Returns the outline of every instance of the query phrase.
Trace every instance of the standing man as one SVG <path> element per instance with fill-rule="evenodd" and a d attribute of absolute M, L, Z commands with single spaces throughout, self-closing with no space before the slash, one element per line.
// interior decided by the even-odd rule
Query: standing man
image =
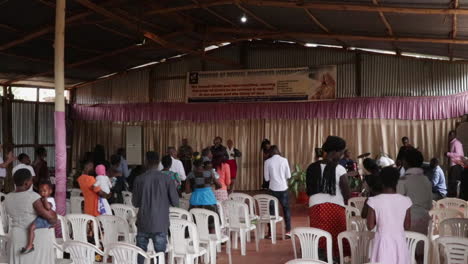
<path fill-rule="evenodd" d="M 0 144 L 0 191 L 2 191 L 3 193 L 4 181 L 7 174 L 6 168 L 15 160 L 15 157 L 11 151 L 6 155 L 5 160 L 4 159 L 2 153 L 3 155 L 3 146 L 4 145 Z"/>
<path fill-rule="evenodd" d="M 396 165 L 400 172 L 400 177 L 403 177 L 405 174 L 405 169 L 403 166 L 403 161 L 405 157 L 406 152 L 409 150 L 414 148 L 409 142 L 409 138 L 406 136 L 405 135 L 402 139 L 402 146 L 401 146 L 397 155 L 396 161 Z"/>
<path fill-rule="evenodd" d="M 449 159 L 450 165 L 448 179 L 448 197 L 456 197 L 457 193 L 457 182 L 461 180 L 461 175 L 463 171 L 463 167 L 460 164 L 460 162 L 464 156 L 464 153 L 462 143 L 457 139 L 456 130 L 450 131 L 448 136 L 449 142 L 449 151 L 445 154 Z"/>
<path fill-rule="evenodd" d="M 178 206 L 179 200 L 178 194 L 173 180 L 165 175 L 157 169 L 159 164 L 159 155 L 155 152 L 151 151 L 146 153 L 146 163 L 147 171 L 136 178 L 134 183 L 132 203 L 137 208 L 139 208 L 137 219 L 138 232 L 136 237 L 137 245 L 146 252 L 149 239 L 152 239 L 155 252 L 165 252 L 167 243 L 167 235 L 169 227 L 169 206 Z M 144 264 L 145 260 L 142 256 L 138 256 L 138 264 Z"/>
<path fill-rule="evenodd" d="M 192 162 L 193 150 L 191 146 L 187 144 L 189 143 L 188 142 L 187 138 L 183 138 L 185 139 L 182 139 L 182 144 L 179 148 L 178 151 L 178 157 L 181 161 L 185 170 L 185 174 L 188 175 L 192 170 Z"/>
<path fill-rule="evenodd" d="M 185 181 L 186 180 L 186 176 L 184 167 L 181 161 L 177 159 L 177 152 L 175 147 L 168 147 L 167 152 L 167 154 L 171 156 L 172 160 L 172 164 L 169 170 L 170 171 L 177 173 L 179 176 L 181 181 Z M 161 163 L 160 162 L 157 168 L 161 171 L 164 169 Z"/>
<path fill-rule="evenodd" d="M 222 145 L 222 139 L 220 136 L 216 136 L 213 141 L 213 145 L 210 149 L 213 156 L 215 156 L 219 153 L 222 153 L 225 157 L 225 159 L 229 159 L 229 156 L 226 149 L 227 148 Z"/>
<path fill-rule="evenodd" d="M 36 151 L 36 159 L 33 164 L 33 167 L 35 171 L 36 177 L 33 178 L 34 181 L 34 185 L 36 188 L 38 184 L 42 182 L 49 181 L 49 173 L 48 166 L 46 161 L 47 153 L 46 149 L 43 147 L 39 147 Z"/>
<path fill-rule="evenodd" d="M 265 181 L 269 182 L 269 189 L 272 196 L 276 197 L 279 201 L 283 209 L 283 212 L 286 225 L 286 235 L 290 238 L 291 222 L 291 215 L 289 205 L 288 180 L 291 176 L 288 160 L 280 155 L 280 151 L 276 145 L 272 145 L 270 149 L 271 157 L 265 161 L 264 170 L 264 175 Z M 270 214 L 274 213 L 273 212 L 273 204 L 270 204 Z"/>
<path fill-rule="evenodd" d="M 19 164 L 13 167 L 12 174 L 14 174 L 17 170 L 22 169 L 28 169 L 31 173 L 32 177 L 33 177 L 37 176 L 35 174 L 34 168 L 30 165 L 31 163 L 30 157 L 26 154 L 25 153 L 21 153 L 18 157 Z"/>
<path fill-rule="evenodd" d="M 116 155 L 120 157 L 120 163 L 118 168 L 117 171 L 121 173 L 125 178 L 126 179 L 129 177 L 130 173 L 128 167 L 128 163 L 126 159 L 126 152 L 125 148 L 119 148 L 116 153 Z"/>
<path fill-rule="evenodd" d="M 237 163 L 236 158 L 240 158 L 242 154 L 238 149 L 234 148 L 233 143 L 233 142 L 230 138 L 227 142 L 227 151 L 229 158 L 227 161 L 228 165 L 229 164 L 231 179 L 231 184 L 229 189 L 232 193 L 235 182 L 237 175 Z"/>

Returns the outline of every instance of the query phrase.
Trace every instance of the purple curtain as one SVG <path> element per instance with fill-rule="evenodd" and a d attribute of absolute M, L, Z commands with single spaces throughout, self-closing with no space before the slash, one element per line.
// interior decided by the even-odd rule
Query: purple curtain
<path fill-rule="evenodd" d="M 395 97 L 338 99 L 331 101 L 309 102 L 267 103 L 202 103 L 196 104 L 174 103 L 109 104 L 88 106 L 84 105 L 73 105 L 73 118 L 79 120 L 139 121 L 173 120 L 208 121 L 250 119 L 354 119 L 390 119 L 413 120 L 430 120 L 454 118 L 468 113 L 468 91 L 456 95 L 437 97 Z"/>

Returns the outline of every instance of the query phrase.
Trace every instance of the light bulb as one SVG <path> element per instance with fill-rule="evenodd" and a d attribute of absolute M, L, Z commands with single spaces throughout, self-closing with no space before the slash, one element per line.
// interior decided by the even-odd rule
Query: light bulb
<path fill-rule="evenodd" d="M 247 18 L 244 14 L 240 19 L 240 20 L 242 23 L 246 23 L 247 22 Z"/>

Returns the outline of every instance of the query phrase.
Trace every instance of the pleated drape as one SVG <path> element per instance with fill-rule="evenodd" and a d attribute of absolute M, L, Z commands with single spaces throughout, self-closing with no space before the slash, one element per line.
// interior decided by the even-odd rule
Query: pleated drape
<path fill-rule="evenodd" d="M 260 144 L 263 138 L 269 138 L 273 144 L 278 145 L 283 154 L 289 161 L 291 166 L 298 164 L 304 168 L 314 160 L 314 148 L 321 146 L 328 135 L 336 135 L 345 138 L 353 156 L 366 152 L 371 152 L 373 157 L 384 151 L 392 157 L 396 157 L 400 144 L 401 137 L 408 136 L 412 144 L 420 149 L 427 161 L 433 157 L 438 157 L 442 163 L 446 162 L 443 155 L 447 147 L 447 134 L 449 130 L 454 129 L 459 118 L 442 120 L 429 120 L 415 121 L 387 119 L 320 119 L 298 120 L 232 120 L 203 122 L 181 121 L 152 121 L 127 123 L 106 121 L 74 121 L 73 166 L 85 152 L 91 151 L 96 144 L 101 144 L 105 146 L 108 154 L 114 153 L 117 148 L 125 146 L 125 126 L 130 125 L 141 125 L 143 129 L 143 151 L 154 150 L 164 154 L 168 146 L 179 146 L 182 138 L 187 138 L 194 150 L 201 151 L 204 147 L 211 146 L 214 136 L 222 136 L 224 143 L 229 139 L 233 139 L 235 146 L 244 154 L 239 160 L 238 179 L 235 187 L 240 190 L 255 190 L 260 188 L 262 181 L 262 158 L 260 150 Z"/>

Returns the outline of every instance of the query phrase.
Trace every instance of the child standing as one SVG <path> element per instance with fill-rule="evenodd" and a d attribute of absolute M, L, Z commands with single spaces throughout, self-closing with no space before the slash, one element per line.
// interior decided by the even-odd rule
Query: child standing
<path fill-rule="evenodd" d="M 97 175 L 95 184 L 92 186 L 97 187 L 99 187 L 103 193 L 104 192 L 107 196 L 111 192 L 112 184 L 108 176 L 106 176 L 106 169 L 104 165 L 98 165 L 95 170 Z M 99 197 L 98 200 L 98 210 L 101 215 L 112 215 L 112 211 L 110 207 L 109 203 L 107 199 L 103 197 Z"/>
<path fill-rule="evenodd" d="M 380 178 L 382 185 L 382 193 L 374 197 L 369 197 L 366 204 L 369 206 L 367 218 L 367 226 L 370 231 L 377 225 L 377 231 L 375 235 L 371 257 L 371 262 L 377 262 L 383 264 L 410 264 L 410 259 L 408 249 L 406 244 L 405 231 L 409 229 L 411 225 L 410 209 L 412 205 L 410 198 L 404 196 L 396 193 L 396 189 L 400 175 L 398 169 L 390 167 L 382 169 L 380 174 Z"/>
<path fill-rule="evenodd" d="M 34 220 L 34 221 L 29 227 L 29 234 L 28 243 L 25 247 L 21 249 L 21 254 L 26 254 L 34 251 L 34 243 L 35 233 L 34 233 L 36 229 L 45 228 L 49 228 L 53 226 L 45 219 L 39 216 Z M 54 211 L 56 210 L 56 204 L 54 198 L 50 196 L 52 192 L 52 184 L 49 182 L 44 182 L 39 184 L 39 194 L 41 197 L 41 201 L 45 209 L 49 211 L 51 210 Z"/>

